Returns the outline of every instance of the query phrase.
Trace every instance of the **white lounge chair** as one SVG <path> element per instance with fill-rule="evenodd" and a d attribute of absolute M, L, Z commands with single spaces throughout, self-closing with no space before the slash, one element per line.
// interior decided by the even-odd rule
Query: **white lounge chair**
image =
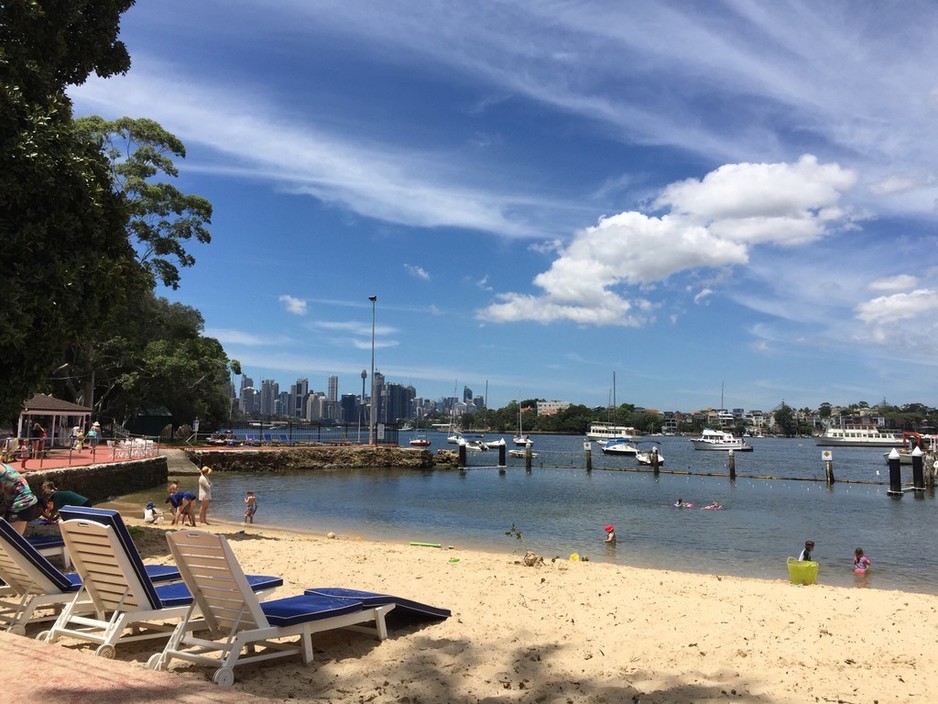
<path fill-rule="evenodd" d="M 53 643 L 63 635 L 98 644 L 96 655 L 113 658 L 116 644 L 164 636 L 173 630 L 176 621 L 186 616 L 194 600 L 184 582 L 161 585 L 154 585 L 119 514 L 115 511 L 94 508 L 64 507 L 59 512 L 65 520 L 61 524 L 62 535 L 74 565 L 81 579 L 81 584 L 72 601 L 65 606 L 50 630 L 39 633 L 38 639 Z M 270 576 L 251 576 L 249 588 L 268 594 L 283 584 L 281 578 Z M 88 600 L 94 607 L 94 614 L 86 614 Z M 129 634 L 124 631 L 133 625 Z"/>
<path fill-rule="evenodd" d="M 81 585 L 80 576 L 74 573 L 64 573 L 46 559 L 41 550 L 32 540 L 23 537 L 6 521 L 0 518 L 0 577 L 6 585 L 0 594 L 0 623 L 9 631 L 23 635 L 27 624 L 53 620 L 62 607 L 73 600 Z M 173 566 L 148 565 L 144 568 L 153 582 L 180 581 L 179 570 Z"/>
<path fill-rule="evenodd" d="M 150 658 L 147 665 L 156 670 L 166 668 L 174 658 L 217 667 L 212 681 L 222 686 L 231 686 L 234 681 L 234 666 L 298 654 L 306 665 L 313 661 L 312 633 L 341 628 L 351 628 L 377 634 L 380 640 L 387 638 L 386 615 L 395 607 L 392 603 L 366 608 L 360 600 L 307 594 L 261 602 L 250 589 L 244 574 L 225 537 L 194 530 L 184 530 L 167 534 L 170 549 L 185 582 L 194 596 L 194 602 L 185 618 L 176 628 L 162 653 Z M 208 637 L 197 637 L 195 632 L 209 629 Z M 280 639 L 299 636 L 299 640 L 284 642 Z M 360 627 L 370 622 L 370 628 Z"/>

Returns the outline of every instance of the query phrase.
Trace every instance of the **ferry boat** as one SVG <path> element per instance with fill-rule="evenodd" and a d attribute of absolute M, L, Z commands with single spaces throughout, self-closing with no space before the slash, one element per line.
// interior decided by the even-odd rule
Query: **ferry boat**
<path fill-rule="evenodd" d="M 872 424 L 852 424 L 848 423 L 841 426 L 828 426 L 822 435 L 816 436 L 815 440 L 818 446 L 836 446 L 869 447 L 877 448 L 888 447 L 900 448 L 904 445 L 902 437 L 897 431 L 883 430 Z"/>
<path fill-rule="evenodd" d="M 725 451 L 732 450 L 738 452 L 752 451 L 753 447 L 746 442 L 744 438 L 737 438 L 731 433 L 721 430 L 717 430 L 705 428 L 700 437 L 689 439 L 696 450 L 702 450 Z"/>
<path fill-rule="evenodd" d="M 633 437 L 639 434 L 636 428 L 628 426 L 620 426 L 603 423 L 596 423 L 590 425 L 587 436 L 590 440 L 601 442 L 616 439 L 632 440 Z"/>

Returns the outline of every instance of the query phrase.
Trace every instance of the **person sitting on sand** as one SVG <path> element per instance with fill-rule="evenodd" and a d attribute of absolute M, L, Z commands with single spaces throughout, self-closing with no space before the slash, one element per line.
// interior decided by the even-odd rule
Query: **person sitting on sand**
<path fill-rule="evenodd" d="M 156 508 L 154 501 L 148 501 L 144 510 L 144 521 L 147 523 L 159 523 L 163 521 L 163 512 Z"/>
<path fill-rule="evenodd" d="M 89 507 L 93 506 L 93 502 L 89 499 L 75 492 L 66 490 L 58 490 L 52 481 L 45 481 L 41 486 L 41 491 L 43 499 L 43 515 L 50 520 L 58 520 L 60 509 L 64 506 L 70 506 Z"/>
<path fill-rule="evenodd" d="M 604 542 L 612 545 L 616 544 L 616 538 L 615 529 L 614 525 L 610 524 L 605 527 L 606 535 Z"/>
<path fill-rule="evenodd" d="M 813 550 L 815 545 L 814 541 L 809 540 L 805 542 L 805 547 L 801 552 L 798 559 L 800 561 L 812 561 L 812 556 L 811 554 Z"/>
<path fill-rule="evenodd" d="M 855 573 L 860 574 L 865 574 L 870 570 L 871 566 L 870 560 L 865 556 L 862 548 L 857 547 L 855 551 L 854 568 Z"/>

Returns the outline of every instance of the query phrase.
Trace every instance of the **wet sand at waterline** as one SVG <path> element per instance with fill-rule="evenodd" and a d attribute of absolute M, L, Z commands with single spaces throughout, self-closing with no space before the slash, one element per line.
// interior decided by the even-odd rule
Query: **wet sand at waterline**
<path fill-rule="evenodd" d="M 286 584 L 274 597 L 290 595 L 315 586 L 343 586 L 389 593 L 453 610 L 449 620 L 396 627 L 383 643 L 358 632 L 329 632 L 315 636 L 315 660 L 309 667 L 292 658 L 236 668 L 236 689 L 259 696 L 296 702 L 696 702 L 706 700 L 752 702 L 930 702 L 937 664 L 938 596 L 856 587 L 796 586 L 786 582 L 635 568 L 616 564 L 550 559 L 535 568 L 522 565 L 523 547 L 509 555 L 361 540 L 353 536 L 324 537 L 251 526 L 213 525 L 207 528 L 227 535 L 246 572 L 282 575 Z M 127 522 L 142 528 L 134 537 L 147 561 L 169 561 L 163 533 L 171 526 L 144 526 L 141 520 L 125 515 Z M 181 682 L 209 679 L 213 670 L 176 661 L 170 666 Z M 148 652 L 129 648 L 117 656 L 145 662 Z"/>

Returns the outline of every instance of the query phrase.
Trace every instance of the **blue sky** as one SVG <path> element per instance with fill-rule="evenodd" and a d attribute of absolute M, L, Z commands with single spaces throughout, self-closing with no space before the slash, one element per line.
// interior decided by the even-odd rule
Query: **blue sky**
<path fill-rule="evenodd" d="M 938 351 L 938 41 L 938 7 L 929 2 L 858 2 L 792 3 L 422 2 L 163 0 L 139 3 L 124 16 L 121 33 L 134 62 L 127 76 L 89 82 L 70 91 L 77 115 L 150 117 L 178 136 L 188 147 L 177 186 L 213 202 L 212 244 L 191 248 L 199 263 L 184 271 L 180 290 L 159 292 L 201 310 L 207 329 L 255 380 L 274 378 L 285 388 L 302 376 L 318 391 L 334 373 L 341 393 L 361 393 L 360 371 L 371 367 L 372 295 L 376 295 L 376 367 L 391 382 L 414 385 L 420 397 L 439 398 L 467 385 L 495 406 L 531 396 L 605 407 L 616 374 L 616 401 L 665 410 L 693 410 L 720 405 L 768 410 L 784 401 L 799 408 L 861 401 L 935 404 Z"/>

